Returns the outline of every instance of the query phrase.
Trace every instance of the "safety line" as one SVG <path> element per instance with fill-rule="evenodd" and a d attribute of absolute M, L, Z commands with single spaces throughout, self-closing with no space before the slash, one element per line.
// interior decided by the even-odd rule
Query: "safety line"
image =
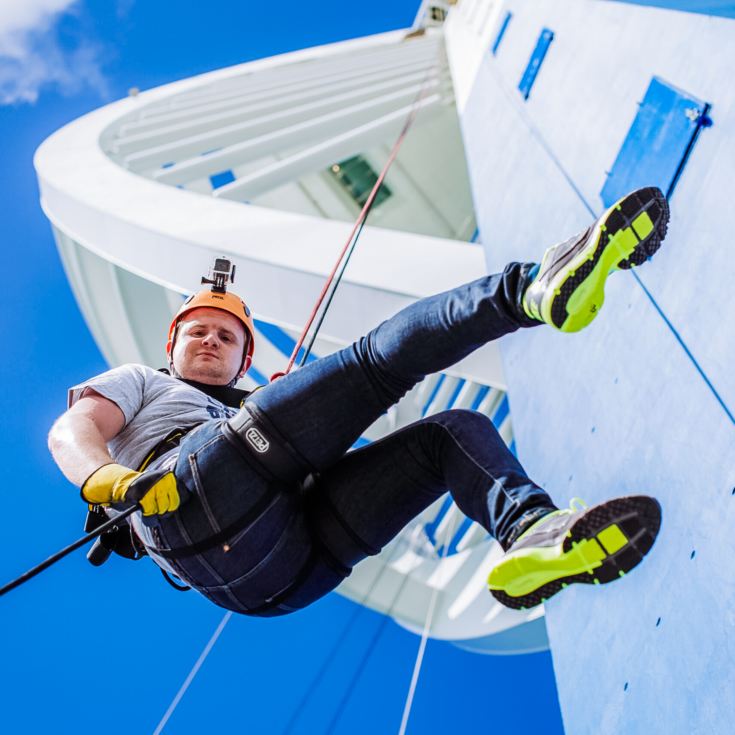
<path fill-rule="evenodd" d="M 283 374 L 287 374 L 292 368 L 298 353 L 339 268 L 349 249 L 348 260 L 354 250 L 358 238 L 368 214 L 373 206 L 377 193 L 405 138 L 413 123 L 427 91 L 432 72 L 436 69 L 436 65 L 427 69 L 425 79 L 415 100 L 404 125 L 390 152 L 389 156 L 362 209 L 345 244 L 342 249 L 332 270 L 328 276 L 311 314 L 299 338 Z M 333 288 L 326 307 L 312 338 L 310 346 L 313 342 L 336 290 L 339 279 Z M 340 280 L 346 266 L 346 260 L 340 272 Z"/>
<path fill-rule="evenodd" d="M 342 715 L 369 660 L 377 649 L 377 643 L 385 630 L 397 603 L 408 581 L 408 576 L 404 575 L 388 607 L 382 614 L 382 619 L 354 672 L 351 681 L 346 688 L 324 735 L 330 735 L 334 730 Z M 355 612 L 332 649 L 306 693 L 302 698 L 283 735 L 288 735 L 296 721 L 302 706 L 317 687 L 350 629 L 365 608 L 365 603 L 383 576 L 388 570 L 401 549 L 400 545 L 396 544 L 385 564 L 371 584 L 368 590 L 361 599 Z"/>
<path fill-rule="evenodd" d="M 395 557 L 400 547 L 397 544 L 389 559 L 380 571 L 357 606 L 355 611 L 323 665 L 297 707 L 283 734 L 287 735 L 292 729 L 297 720 L 303 705 L 318 685 L 334 656 L 359 616 L 364 610 L 364 604 L 387 570 L 389 565 Z M 160 734 L 211 651 L 217 640 L 232 616 L 232 612 L 228 611 L 222 619 L 180 688 L 153 734 Z M 358 679 L 382 632 L 389 617 L 407 582 L 405 575 L 394 596 L 388 609 L 384 614 L 381 624 L 368 649 L 368 653 L 357 667 L 357 673 L 353 678 L 348 692 L 352 691 L 354 685 Z M 331 725 L 337 724 L 349 696 L 340 703 Z M 327 733 L 332 731 L 331 726 Z"/>
<path fill-rule="evenodd" d="M 400 550 L 400 545 L 396 544 L 388 558 L 368 588 L 359 601 L 354 601 L 355 608 L 339 636 L 326 656 L 320 668 L 315 675 L 306 691 L 301 698 L 281 735 L 288 735 L 295 725 L 302 710 L 318 687 L 338 652 L 360 616 L 365 612 L 365 604 L 383 577 Z M 387 617 L 392 611 L 393 607 L 405 584 L 405 577 L 384 616 Z M 339 720 L 338 716 L 332 720 Z"/>
<path fill-rule="evenodd" d="M 113 529 L 119 522 L 140 509 L 140 506 L 136 504 L 127 509 L 99 526 L 93 531 L 52 555 L 43 562 L 34 567 L 0 588 L 0 596 L 1 596 L 23 584 L 88 542 L 99 537 L 108 530 Z"/>
<path fill-rule="evenodd" d="M 419 647 L 417 654 L 407 697 L 404 705 L 404 709 L 398 735 L 405 735 L 412 707 L 420 673 L 423 664 L 424 656 L 439 594 L 440 584 L 444 579 L 438 579 L 433 589 Z M 442 572 L 441 563 L 445 560 L 451 540 L 456 529 L 457 522 L 454 518 L 452 523 L 448 523 L 438 571 Z"/>
<path fill-rule="evenodd" d="M 324 676 L 331 665 L 335 656 L 342 646 L 357 619 L 364 609 L 360 604 L 354 602 L 355 608 L 351 616 L 344 627 L 340 635 L 330 650 L 325 657 L 322 664 L 294 709 L 291 717 L 282 732 L 282 735 L 287 735 L 292 732 L 293 728 L 306 705 L 309 701 L 321 682 Z"/>
<path fill-rule="evenodd" d="M 353 254 L 366 222 L 368 212 L 359 224 L 352 240 L 352 244 L 344 258 L 341 256 L 341 266 L 333 282 L 318 320 L 311 335 L 301 360 L 298 366 L 303 366 L 311 353 L 311 350 L 336 293 L 348 264 Z M 377 188 L 374 189 L 376 195 L 379 187 L 376 181 Z"/>
<path fill-rule="evenodd" d="M 592 207 L 543 136 L 541 132 L 533 122 L 528 113 L 508 87 L 494 63 L 490 62 L 489 67 L 500 89 L 529 131 L 546 153 L 568 183 L 582 204 L 594 218 L 599 217 L 599 213 Z M 646 287 L 637 273 L 630 269 L 631 273 L 684 352 L 704 381 L 707 387 L 730 421 L 735 425 L 735 417 L 683 339 L 654 297 Z"/>
<path fill-rule="evenodd" d="M 380 623 L 376 630 L 355 670 L 351 679 L 344 691 L 341 699 L 330 722 L 325 731 L 324 735 L 331 735 L 334 731 L 353 693 L 358 682 L 366 668 L 368 662 L 377 648 L 377 643 L 384 633 L 388 623 L 391 619 L 388 612 L 384 613 Z M 405 585 L 407 577 L 405 577 L 398 592 L 393 600 L 397 600 Z"/>
<path fill-rule="evenodd" d="M 327 655 L 311 683 L 301 698 L 281 735 L 290 735 L 304 707 L 320 684 L 347 636 L 365 610 L 365 604 L 390 567 L 401 548 L 397 543 L 383 566 L 359 601 L 355 602 L 355 610 Z M 382 613 L 383 619 L 364 656 L 356 668 L 349 686 L 345 692 L 324 735 L 329 735 L 338 721 L 370 657 L 376 651 L 376 645 L 384 630 L 409 578 L 405 575 L 388 608 Z M 444 543 L 442 550 L 442 559 L 448 554 L 452 539 L 456 529 L 456 524 L 449 534 L 448 542 Z M 435 543 L 427 531 L 426 525 L 422 523 L 422 530 L 433 543 Z M 449 497 L 450 507 L 452 503 Z"/>
<path fill-rule="evenodd" d="M 215 644 L 217 640 L 232 616 L 232 611 L 227 611 L 197 660 L 154 731 L 152 735 L 160 735 L 164 727 L 176 708 Z"/>
<path fill-rule="evenodd" d="M 408 575 L 404 575 L 387 609 L 383 612 L 381 621 L 354 672 L 349 684 L 345 690 L 325 733 L 325 735 L 330 735 L 334 730 L 355 689 L 357 683 L 362 675 L 369 660 L 377 649 L 377 644 L 385 630 L 397 603 L 401 596 L 408 581 Z M 368 592 L 363 598 L 360 604 L 362 609 L 370 594 L 387 571 L 401 549 L 400 543 L 396 543 L 388 559 L 372 584 Z"/>

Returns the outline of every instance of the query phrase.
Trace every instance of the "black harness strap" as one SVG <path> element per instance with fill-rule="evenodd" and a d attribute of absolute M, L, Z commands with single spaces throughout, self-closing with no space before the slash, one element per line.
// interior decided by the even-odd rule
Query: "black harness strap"
<path fill-rule="evenodd" d="M 141 464 L 137 470 L 142 473 L 149 465 L 163 455 L 178 446 L 185 435 L 195 427 L 190 427 L 185 429 L 179 428 L 175 429 L 171 432 L 158 444 L 157 444 Z"/>
<path fill-rule="evenodd" d="M 276 492 L 266 492 L 250 509 L 231 524 L 215 534 L 192 544 L 169 549 L 163 549 L 151 547 L 147 547 L 149 552 L 167 559 L 176 559 L 189 557 L 209 550 L 233 537 L 257 520 L 266 510 L 275 496 Z"/>
<path fill-rule="evenodd" d="M 300 486 L 312 478 L 312 469 L 309 464 L 254 404 L 244 404 L 248 392 L 221 386 L 204 386 L 193 381 L 184 381 L 228 405 L 241 408 L 236 415 L 222 424 L 223 436 L 265 480 Z M 274 489 L 263 494 L 254 505 L 229 525 L 212 535 L 188 545 L 166 549 L 147 545 L 140 556 L 149 553 L 165 559 L 174 560 L 195 556 L 223 544 L 257 521 L 273 502 L 278 492 Z M 281 605 L 303 586 L 321 559 L 343 578 L 351 572 L 314 536 L 314 544 L 305 562 L 285 589 L 259 606 L 249 610 L 247 614 L 260 615 Z M 143 471 L 158 458 L 177 446 L 190 429 L 177 428 L 156 445 L 138 468 Z M 167 580 L 177 589 L 189 589 L 173 582 L 162 569 Z M 138 545 L 143 543 L 135 536 Z M 135 537 L 130 526 L 130 536 Z"/>
<path fill-rule="evenodd" d="M 248 460 L 254 461 L 258 467 L 265 472 L 266 479 L 276 480 L 288 484 L 301 481 L 315 470 L 286 439 L 255 404 L 245 402 L 236 416 L 223 423 L 222 432 L 227 441 L 234 447 Z"/>
<path fill-rule="evenodd" d="M 292 486 L 300 483 L 310 472 L 305 462 L 277 431 L 273 425 L 252 404 L 242 407 L 236 416 L 222 424 L 223 437 L 268 481 L 276 480 Z M 274 489 L 263 494 L 251 508 L 230 524 L 216 533 L 189 545 L 168 549 L 146 547 L 150 552 L 167 559 L 187 558 L 209 550 L 225 542 L 255 522 L 267 509 L 279 491 Z"/>
<path fill-rule="evenodd" d="M 183 378 L 176 376 L 178 380 L 193 387 L 218 401 L 223 404 L 232 408 L 240 408 L 245 400 L 253 391 L 244 390 L 228 386 L 214 385 L 205 384 L 200 382 Z M 167 369 L 163 368 L 158 371 L 170 374 Z"/>

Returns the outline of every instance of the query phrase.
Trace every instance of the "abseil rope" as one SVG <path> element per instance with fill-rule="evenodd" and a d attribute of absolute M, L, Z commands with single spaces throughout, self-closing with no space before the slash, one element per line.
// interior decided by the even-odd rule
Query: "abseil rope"
<path fill-rule="evenodd" d="M 365 609 L 365 603 L 397 557 L 397 553 L 402 547 L 397 543 L 384 565 L 358 603 L 356 609 L 299 702 L 281 735 L 290 735 L 304 707 L 318 687 L 340 649 L 343 642 Z M 381 622 L 372 637 L 347 686 L 324 735 L 329 735 L 333 732 L 341 717 L 369 660 L 377 649 L 377 643 L 385 631 L 394 610 L 408 581 L 408 574 L 404 576 L 387 609 L 383 612 Z M 428 622 L 424 627 L 424 635 L 430 628 L 437 590 L 435 589 L 430 602 Z M 456 529 L 456 523 L 447 534 L 441 557 L 442 561 L 446 556 L 451 539 Z M 418 670 L 415 662 L 412 683 L 413 690 L 418 677 Z M 424 657 L 421 648 L 426 646 L 425 641 L 420 646 L 420 658 Z"/>
<path fill-rule="evenodd" d="M 401 581 L 387 609 L 383 613 L 380 623 L 357 665 L 350 681 L 344 691 L 324 735 L 332 735 L 354 691 L 356 686 L 366 667 L 368 662 L 377 649 L 377 644 L 385 631 L 397 604 L 409 579 L 408 574 L 404 573 Z M 401 543 L 397 543 L 393 551 L 378 575 L 369 592 L 371 592 L 389 568 L 391 563 L 401 548 Z M 369 593 L 363 597 L 360 610 L 364 609 L 364 603 L 368 600 Z"/>
<path fill-rule="evenodd" d="M 401 545 L 397 543 L 377 575 L 359 601 L 354 601 L 355 608 L 339 636 L 335 642 L 301 698 L 281 735 L 289 735 L 293 729 L 305 707 L 318 687 L 349 634 L 359 618 L 365 611 L 365 604 L 370 597 L 396 557 Z M 378 631 L 382 631 L 383 624 L 391 613 L 407 581 L 405 575 L 400 585 L 383 617 Z M 337 706 L 337 714 L 333 718 L 333 722 L 339 719 L 344 702 Z M 375 635 L 367 650 L 372 650 L 377 638 Z M 362 661 L 355 669 L 360 670 L 365 665 Z"/>
<path fill-rule="evenodd" d="M 136 504 L 103 524 L 93 531 L 86 535 L 49 557 L 43 562 L 39 564 L 5 585 L 0 590 L 0 596 L 1 596 L 24 583 L 86 543 L 100 536 L 107 531 L 114 528 L 119 522 L 141 509 L 140 505 Z"/>
<path fill-rule="evenodd" d="M 408 580 L 408 575 L 404 575 L 402 582 L 393 598 L 389 607 L 383 614 L 383 618 L 356 670 L 324 735 L 332 734 L 354 690 L 356 684 L 366 667 L 369 660 L 377 649 L 377 642 L 385 631 L 394 609 Z M 424 627 L 417 657 L 414 666 L 409 694 L 410 703 L 408 699 L 404 709 L 402 724 L 407 723 L 416 686 L 426 644 L 426 640 L 433 616 L 438 590 L 435 586 L 431 597 L 426 621 Z M 448 525 L 448 530 L 440 558 L 440 562 L 445 558 L 454 530 L 453 526 L 450 534 Z M 388 563 L 381 571 L 380 577 L 388 569 Z"/>
<path fill-rule="evenodd" d="M 168 721 L 201 667 L 233 614 L 232 611 L 227 611 L 223 617 L 197 660 L 173 699 L 153 733 L 153 735 L 159 735 Z"/>
<path fill-rule="evenodd" d="M 437 67 L 430 67 L 423 82 L 402 129 L 392 148 L 388 158 L 365 203 L 335 264 L 326 281 L 303 330 L 295 346 L 285 370 L 281 375 L 288 374 L 293 366 L 308 333 L 327 294 L 328 298 L 299 365 L 305 363 L 328 310 L 346 267 L 351 257 L 378 192 L 410 129 L 422 104 L 427 91 L 431 73 Z"/>
<path fill-rule="evenodd" d="M 422 666 L 430 630 L 434 615 L 440 587 L 440 583 L 444 583 L 443 574 L 441 579 L 437 579 L 436 584 L 433 589 L 422 634 L 420 643 L 415 662 L 408 694 L 406 700 L 398 735 L 405 735 L 412 707 L 419 676 Z M 442 563 L 446 558 L 451 540 L 456 529 L 456 522 L 453 518 L 452 523 L 448 523 L 438 569 L 442 571 Z"/>

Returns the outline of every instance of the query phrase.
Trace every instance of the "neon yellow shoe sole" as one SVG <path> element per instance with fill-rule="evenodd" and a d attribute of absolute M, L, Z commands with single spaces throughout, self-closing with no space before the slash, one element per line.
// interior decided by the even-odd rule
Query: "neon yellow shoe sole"
<path fill-rule="evenodd" d="M 638 565 L 651 548 L 660 529 L 661 511 L 659 503 L 653 498 L 645 496 L 630 496 L 614 499 L 588 509 L 570 521 L 571 525 L 560 530 L 558 537 L 534 545 L 531 538 L 525 544 L 521 539 L 511 547 L 503 558 L 490 572 L 488 586 L 494 597 L 503 604 L 514 609 L 526 609 L 542 603 L 571 583 L 602 584 L 616 580 Z"/>
<path fill-rule="evenodd" d="M 529 316 L 543 321 L 564 332 L 576 332 L 587 326 L 597 316 L 604 302 L 604 285 L 609 274 L 619 268 L 627 269 L 642 263 L 656 252 L 665 236 L 669 217 L 668 205 L 661 191 L 653 186 L 629 193 L 613 205 L 585 232 L 547 250 L 536 277 L 524 294 L 524 309 Z"/>

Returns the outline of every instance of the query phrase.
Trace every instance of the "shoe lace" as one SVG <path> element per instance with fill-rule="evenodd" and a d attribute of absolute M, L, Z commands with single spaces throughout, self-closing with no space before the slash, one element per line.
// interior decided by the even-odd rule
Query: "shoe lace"
<path fill-rule="evenodd" d="M 559 509 L 548 514 L 542 517 L 540 520 L 547 520 L 554 517 L 573 514 L 587 508 L 588 504 L 582 499 L 575 496 L 570 501 L 568 508 Z"/>
<path fill-rule="evenodd" d="M 568 508 L 560 509 L 551 512 L 538 519 L 522 532 L 518 537 L 516 541 L 528 535 L 553 518 L 565 515 L 570 515 L 588 507 L 588 504 L 582 499 L 575 496 L 571 500 Z"/>

